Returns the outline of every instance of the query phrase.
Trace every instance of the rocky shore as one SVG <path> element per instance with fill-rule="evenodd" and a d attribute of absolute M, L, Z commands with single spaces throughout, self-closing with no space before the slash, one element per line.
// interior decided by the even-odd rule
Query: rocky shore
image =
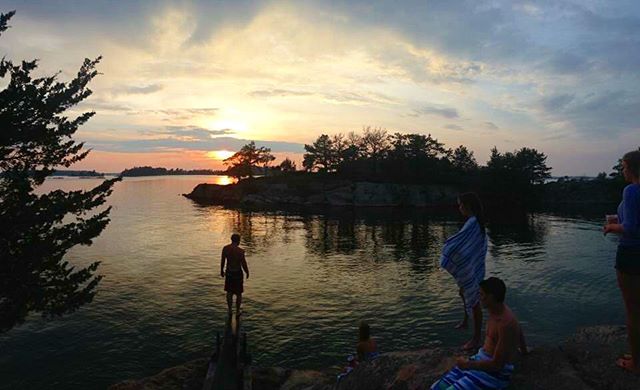
<path fill-rule="evenodd" d="M 337 179 L 319 180 L 302 177 L 289 179 L 260 178 L 242 181 L 236 184 L 229 185 L 201 184 L 195 187 L 191 193 L 182 195 L 188 198 L 203 204 L 211 204 L 253 206 L 287 205 L 294 206 L 329 206 L 378 207 L 433 207 L 449 205 L 455 205 L 458 192 L 455 188 L 444 185 L 420 185 L 353 181 Z"/>
<path fill-rule="evenodd" d="M 627 351 L 625 327 L 617 326 L 597 326 L 578 330 L 576 334 L 560 345 L 539 347 L 518 361 L 510 390 L 542 390 L 553 389 L 576 390 L 640 390 L 640 377 L 629 374 L 614 366 L 615 359 Z M 420 350 L 383 353 L 378 359 L 360 365 L 336 387 L 335 378 L 338 373 L 334 370 L 317 371 L 303 370 L 290 370 L 282 368 L 253 368 L 252 390 L 313 390 L 346 389 L 360 390 L 393 389 L 426 389 L 452 365 L 454 355 L 460 355 L 460 351 L 444 348 L 433 348 Z M 112 386 L 110 390 L 201 389 L 207 365 L 207 359 L 199 359 L 163 371 L 155 376 L 139 380 L 126 381 Z"/>

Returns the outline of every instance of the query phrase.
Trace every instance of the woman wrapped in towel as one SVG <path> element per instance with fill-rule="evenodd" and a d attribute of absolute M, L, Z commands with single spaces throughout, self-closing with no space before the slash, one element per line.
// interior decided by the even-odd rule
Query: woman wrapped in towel
<path fill-rule="evenodd" d="M 456 328 L 467 328 L 468 313 L 472 311 L 474 327 L 473 338 L 462 347 L 466 350 L 475 350 L 480 346 L 482 323 L 482 310 L 479 303 L 479 283 L 485 278 L 485 259 L 487 251 L 487 236 L 485 230 L 485 223 L 482 205 L 478 196 L 474 193 L 462 193 L 458 199 L 459 211 L 467 220 L 460 231 L 446 240 L 439 265 L 453 276 L 457 283 L 463 303 L 465 312 L 464 319 Z"/>
<path fill-rule="evenodd" d="M 503 281 L 494 277 L 480 282 L 480 300 L 483 307 L 487 309 L 489 316 L 487 324 L 487 333 L 483 347 L 478 350 L 476 354 L 468 358 L 458 358 L 455 367 L 449 371 L 439 380 L 431 386 L 431 390 L 495 390 L 507 388 L 514 368 L 513 363 L 519 349 L 525 355 L 528 351 L 523 333 L 515 315 L 505 303 L 506 287 Z"/>

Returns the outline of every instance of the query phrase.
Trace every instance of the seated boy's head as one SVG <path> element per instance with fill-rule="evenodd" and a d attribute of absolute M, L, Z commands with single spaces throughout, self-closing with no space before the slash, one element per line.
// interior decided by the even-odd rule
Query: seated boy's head
<path fill-rule="evenodd" d="M 370 337 L 370 328 L 368 324 L 366 322 L 362 321 L 359 326 L 359 340 L 361 341 L 365 341 L 369 339 Z"/>
<path fill-rule="evenodd" d="M 491 277 L 484 280 L 479 283 L 480 289 L 480 300 L 482 304 L 485 308 L 498 304 L 503 303 L 505 298 L 506 292 L 506 286 L 504 282 L 500 279 L 496 277 Z"/>

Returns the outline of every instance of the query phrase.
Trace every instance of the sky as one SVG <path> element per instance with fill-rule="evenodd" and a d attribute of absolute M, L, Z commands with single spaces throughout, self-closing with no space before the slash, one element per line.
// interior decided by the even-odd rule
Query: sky
<path fill-rule="evenodd" d="M 104 57 L 97 68 L 101 74 L 90 84 L 94 94 L 69 114 L 93 110 L 97 114 L 75 134 L 91 150 L 89 157 L 71 168 L 116 172 L 134 166 L 148 165 L 187 169 L 223 167 L 221 160 L 251 140 L 272 149 L 278 160 L 288 157 L 299 161 L 304 149 L 320 135 L 361 131 L 367 125 L 391 132 L 430 134 L 453 149 L 462 144 L 473 150 L 479 163 L 485 164 L 492 146 L 503 152 L 531 146 L 546 154 L 554 175 L 594 175 L 602 171 L 608 172 L 624 152 L 640 147 L 640 3 L 636 1 L 585 0 L 497 1 L 239 1 L 18 1 L 0 0 L 0 12 L 18 11 L 9 23 L 13 26 L 0 37 L 0 54 L 14 61 L 39 58 L 39 76 L 59 72 L 60 80 L 70 81 L 85 58 Z"/>

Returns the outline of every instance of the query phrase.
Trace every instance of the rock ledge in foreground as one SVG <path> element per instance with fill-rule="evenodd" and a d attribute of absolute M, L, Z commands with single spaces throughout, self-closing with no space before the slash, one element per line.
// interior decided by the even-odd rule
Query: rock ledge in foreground
<path fill-rule="evenodd" d="M 544 390 L 553 389 L 576 390 L 640 390 L 640 378 L 627 373 L 615 366 L 615 359 L 628 350 L 625 328 L 620 326 L 598 326 L 580 329 L 570 339 L 558 346 L 538 348 L 517 363 L 510 389 L 523 390 Z M 453 363 L 454 349 L 435 348 L 423 350 L 385 353 L 373 362 L 361 364 L 341 383 L 338 389 L 368 390 L 407 389 L 426 389 Z M 290 370 L 279 368 L 253 368 L 253 390 L 333 390 L 337 372 L 324 372 L 305 370 Z M 136 381 L 128 381 L 112 386 L 111 390 L 201 389 L 207 363 L 206 359 L 199 359 L 180 366 L 168 369 L 155 376 Z"/>

